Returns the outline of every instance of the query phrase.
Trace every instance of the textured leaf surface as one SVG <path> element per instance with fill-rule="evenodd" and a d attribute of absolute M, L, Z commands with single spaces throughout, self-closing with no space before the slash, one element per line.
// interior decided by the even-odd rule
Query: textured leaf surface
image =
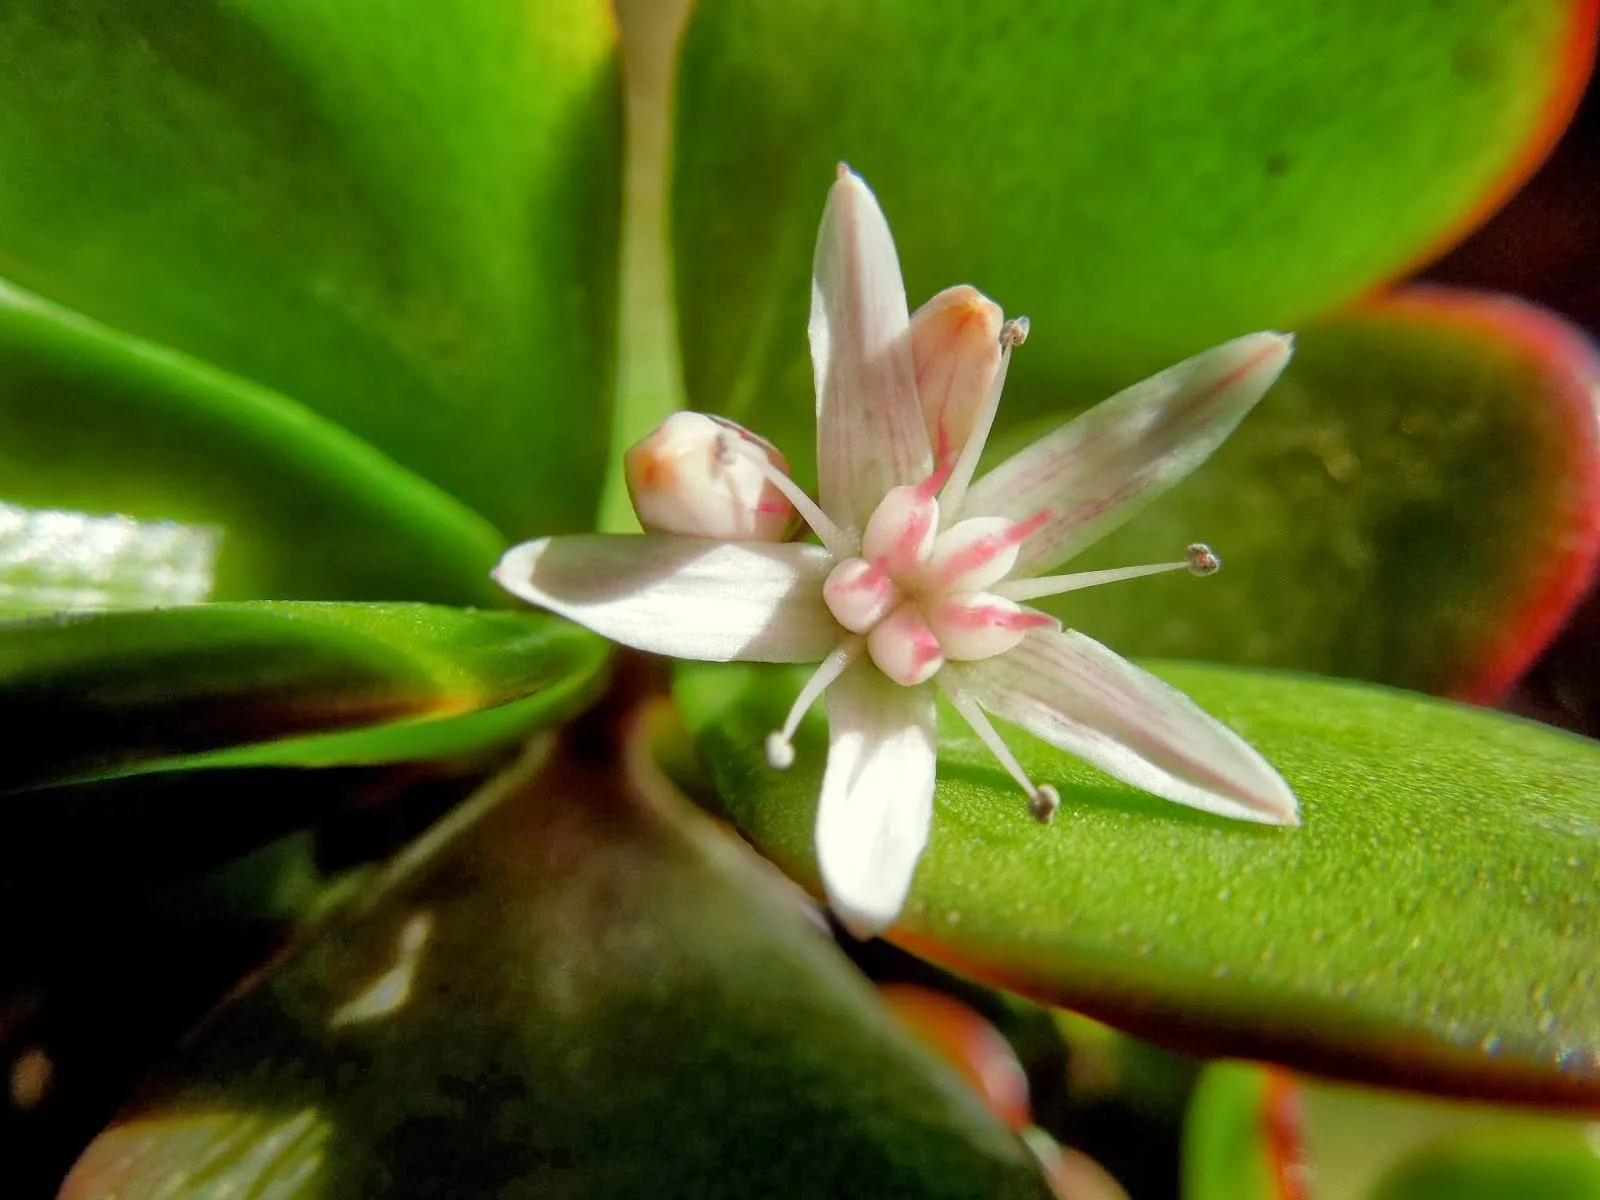
<path fill-rule="evenodd" d="M 1109 6 L 1085 0 L 1042 6 L 1018 0 L 955 8 L 909 0 L 808 0 L 791 4 L 712 0 L 697 5 L 682 58 L 673 216 L 681 332 L 690 406 L 718 409 L 772 438 L 808 474 L 810 378 L 804 343 L 812 244 L 835 160 L 848 160 L 877 190 L 899 245 L 912 305 L 951 284 L 967 280 L 1034 322 L 1034 337 L 1013 366 L 1012 383 L 1040 411 L 1083 404 L 1212 344 L 1256 328 L 1294 328 L 1395 274 L 1467 228 L 1533 168 L 1570 113 L 1589 69 L 1596 5 L 1590 0 L 1395 6 L 1361 2 L 1288 6 L 1268 0 Z"/>
<path fill-rule="evenodd" d="M 270 742 L 276 744 L 210 759 L 218 765 L 318 765 L 423 757 L 475 745 L 572 714 L 591 695 L 607 657 L 603 642 L 570 624 L 542 615 L 478 612 L 412 604 L 365 605 L 257 602 L 29 621 L 0 627 L 0 720 L 14 735 L 0 770 L 0 786 L 13 788 L 98 775 L 192 764 L 195 756 Z M 442 728 L 448 717 L 468 725 Z"/>
<path fill-rule="evenodd" d="M 403 864 L 377 893 L 263 978 L 193 1038 L 155 1087 L 86 1153 L 62 1196 L 166 1197 L 175 1186 L 301 1197 L 790 1196 L 1043 1197 L 1048 1194 L 1021 1148 L 959 1080 L 902 1030 L 799 908 L 798 898 L 779 878 L 671 796 L 646 799 L 613 775 L 563 765 L 513 787 L 498 806 L 486 795 Z"/>
<path fill-rule="evenodd" d="M 201 0 L 176 20 L 164 0 L 20 0 L 0 16 L 0 276 L 121 330 L 186 352 L 305 403 L 469 504 L 512 538 L 591 523 L 605 454 L 613 316 L 620 124 L 612 18 L 599 0 L 499 0 L 451 7 L 369 0 L 330 6 L 318 0 Z"/>
<path fill-rule="evenodd" d="M 1209 541 L 1227 564 L 1214 579 L 1168 576 L 1075 593 L 1045 604 L 1070 624 L 1128 653 L 1226 660 L 1366 679 L 1481 701 L 1496 699 L 1528 665 L 1587 588 L 1600 547 L 1600 357 L 1583 334 L 1551 314 L 1502 296 L 1414 287 L 1303 331 L 1288 372 L 1204 468 L 1072 564 L 1074 569 L 1173 559 L 1192 541 Z"/>
<path fill-rule="evenodd" d="M 1060 787 L 1063 808 L 1048 828 L 1032 822 L 1018 789 L 948 711 L 941 723 L 940 779 L 931 840 L 892 938 L 928 957 L 1184 1050 L 1268 1057 L 1316 1071 L 1427 1089 L 1592 1104 L 1600 1094 L 1600 934 L 1600 746 L 1512 718 L 1380 688 L 1176 663 L 1160 673 L 1255 744 L 1299 793 L 1304 827 L 1284 830 L 1228 822 L 1142 795 L 1013 730 L 1008 738 L 1029 775 Z M 812 832 L 825 745 L 820 713 L 808 720 L 792 771 L 768 769 L 761 746 L 801 682 L 798 671 L 702 667 L 687 675 L 682 695 L 732 820 L 794 877 L 815 883 Z"/>
<path fill-rule="evenodd" d="M 0 500 L 45 513 L 117 514 L 148 522 L 178 522 L 209 535 L 215 548 L 212 599 L 404 599 L 496 603 L 502 594 L 487 577 L 502 547 L 493 528 L 462 504 L 298 404 L 180 354 L 122 334 L 25 293 L 0 287 Z M 107 605 L 156 592 L 156 575 L 172 563 L 144 562 L 106 546 L 104 527 L 50 534 L 43 516 L 0 541 L 0 602 L 15 610 Z"/>

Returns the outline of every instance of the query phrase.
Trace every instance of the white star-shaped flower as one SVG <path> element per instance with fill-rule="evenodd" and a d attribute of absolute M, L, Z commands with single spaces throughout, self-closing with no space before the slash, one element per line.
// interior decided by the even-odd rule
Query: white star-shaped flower
<path fill-rule="evenodd" d="M 1290 337 L 1258 332 L 1224 344 L 1135 385 L 1037 441 L 974 482 L 975 467 L 994 419 L 1011 351 L 1027 335 L 1027 319 L 1005 322 L 997 305 L 966 285 L 949 289 L 909 316 L 894 243 L 877 202 L 861 178 L 842 166 L 826 205 L 816 249 L 809 334 L 816 383 L 818 502 L 794 485 L 777 450 L 723 419 L 680 413 L 630 455 L 630 486 L 649 534 L 542 538 L 510 549 L 494 573 L 506 589 L 621 644 L 686 660 L 821 663 L 765 749 L 774 769 L 793 762 L 792 736 L 804 714 L 825 692 L 830 735 L 815 844 L 826 896 L 845 926 L 860 937 L 884 929 L 900 912 L 929 831 L 936 779 L 936 694 L 941 691 L 1025 792 L 1034 815 L 1047 820 L 1059 801 L 1053 788 L 1030 780 L 985 714 L 996 716 L 1146 792 L 1230 818 L 1289 825 L 1299 823 L 1294 793 L 1260 754 L 1182 694 L 1026 602 L 1088 586 L 1179 568 L 1207 575 L 1218 563 L 1206 546 L 1191 546 L 1181 562 L 1075 574 L 1047 575 L 1207 459 L 1278 376 L 1293 350 Z M 793 504 L 822 544 L 783 542 Z"/>

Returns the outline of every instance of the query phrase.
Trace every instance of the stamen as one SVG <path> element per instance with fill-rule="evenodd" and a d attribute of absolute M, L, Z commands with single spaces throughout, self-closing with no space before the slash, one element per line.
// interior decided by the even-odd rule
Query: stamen
<path fill-rule="evenodd" d="M 1019 317 L 1004 323 L 1000 336 L 1002 347 L 1001 358 L 988 395 L 976 413 L 971 430 L 940 499 L 946 525 L 957 520 L 961 504 L 971 483 L 984 447 L 993 425 L 1008 371 L 1012 348 L 1026 340 L 1029 328 L 1027 317 Z"/>
<path fill-rule="evenodd" d="M 816 534 L 824 546 L 836 558 L 843 559 L 855 556 L 856 548 L 852 541 L 792 479 L 755 453 L 747 452 L 744 457 L 759 468 L 764 477 L 780 491 Z M 729 463 L 728 454 L 739 455 L 743 448 L 731 435 L 724 433 L 717 436 L 717 454 L 720 462 Z"/>
<path fill-rule="evenodd" d="M 1016 602 L 1022 602 L 1119 581 L 1182 570 L 1201 576 L 1213 575 L 1221 566 L 1221 560 L 1207 545 L 1197 543 L 1188 547 L 1182 561 L 1003 581 L 990 588 L 994 593 Z"/>
<path fill-rule="evenodd" d="M 1191 573 L 1201 577 L 1213 574 L 1221 568 L 1222 564 L 1220 559 L 1208 545 L 1201 543 L 1195 543 L 1186 548 L 1185 561 Z"/>
<path fill-rule="evenodd" d="M 1030 813 L 1042 823 L 1049 820 L 1059 806 L 1059 793 L 1051 785 L 1035 785 L 1023 769 L 984 712 L 973 699 L 958 687 L 949 682 L 944 672 L 935 678 L 941 690 L 981 740 L 1027 795 Z"/>
<path fill-rule="evenodd" d="M 795 756 L 792 739 L 802 719 L 811 706 L 860 654 L 864 641 L 859 635 L 845 639 L 825 658 L 804 686 L 793 703 L 781 730 L 770 733 L 766 738 L 765 751 L 768 763 L 773 769 L 786 770 L 793 764 Z"/>

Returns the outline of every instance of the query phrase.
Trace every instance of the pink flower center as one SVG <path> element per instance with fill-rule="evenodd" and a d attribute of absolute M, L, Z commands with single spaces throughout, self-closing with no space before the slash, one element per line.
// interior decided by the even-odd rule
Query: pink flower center
<path fill-rule="evenodd" d="M 972 518 L 939 532 L 939 505 L 934 493 L 944 480 L 937 474 L 926 483 L 891 489 L 867 523 L 859 556 L 840 560 L 824 584 L 824 599 L 835 618 L 847 631 L 866 635 L 867 652 L 881 671 L 898 684 L 911 686 L 930 680 L 948 660 L 969 661 L 992 657 L 1014 648 L 1032 628 L 1059 628 L 1057 620 L 986 590 L 1005 578 L 1016 564 L 1019 545 L 1049 519 L 1044 511 L 1020 522 L 999 518 Z"/>

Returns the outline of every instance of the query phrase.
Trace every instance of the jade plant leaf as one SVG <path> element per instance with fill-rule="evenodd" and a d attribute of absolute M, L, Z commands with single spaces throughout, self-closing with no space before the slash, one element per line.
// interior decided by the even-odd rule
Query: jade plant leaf
<path fill-rule="evenodd" d="M 364 899 L 271 970 L 193 1036 L 157 1080 L 87 1152 L 63 1188 L 62 1197 L 162 1197 L 179 1177 L 188 1187 L 302 1197 L 788 1196 L 1045 1197 L 1049 1194 L 1026 1153 L 964 1084 L 896 1023 L 803 910 L 798 892 L 675 796 L 612 767 L 590 769 L 559 759 L 536 778 L 504 776 L 428 838 Z"/>
<path fill-rule="evenodd" d="M 414 604 L 331 604 L 304 602 L 253 602 L 34 620 L 0 626 L 0 722 L 29 734 L 14 741 L 0 766 L 0 787 L 15 789 L 90 777 L 198 765 L 331 765 L 427 757 L 470 748 L 572 715 L 593 696 L 608 656 L 603 641 L 572 625 L 543 615 L 480 612 Z"/>
<path fill-rule="evenodd" d="M 1301 798 L 1303 827 L 1285 830 L 1230 822 L 1146 796 L 1014 730 L 1008 739 L 1029 776 L 1058 786 L 1064 803 L 1052 826 L 1034 824 L 1016 787 L 959 720 L 944 714 L 933 833 L 892 939 L 932 960 L 1188 1052 L 1261 1056 L 1322 1073 L 1472 1095 L 1592 1104 L 1600 1097 L 1600 745 L 1525 721 L 1373 686 L 1213 666 L 1169 664 L 1159 673 L 1249 740 L 1282 772 Z M 682 675 L 681 696 L 731 820 L 792 876 L 816 885 L 812 835 L 826 746 L 820 713 L 808 718 L 795 767 L 785 774 L 765 765 L 763 736 L 778 725 L 803 676 L 793 670 L 702 667 Z"/>
<path fill-rule="evenodd" d="M 1531 662 L 1587 588 L 1600 551 L 1600 434 L 1594 398 L 1600 385 L 1600 357 L 1583 334 L 1550 313 L 1504 297 L 1418 286 L 1375 300 L 1302 331 L 1290 370 L 1204 467 L 1073 563 L 1072 570 L 1174 559 L 1189 542 L 1207 541 L 1222 555 L 1226 569 L 1206 581 L 1178 575 L 1083 591 L 1044 604 L 1071 625 L 1130 654 L 1232 661 L 1365 679 L 1480 701 L 1496 700 Z"/>
<path fill-rule="evenodd" d="M 12 610 L 73 607 L 75 581 L 88 602 L 137 604 L 141 596 L 140 563 L 121 560 L 122 547 L 94 541 L 97 527 L 88 521 L 74 544 L 62 512 L 172 523 L 211 535 L 215 575 L 198 598 L 396 599 L 498 603 L 487 574 L 502 547 L 494 528 L 451 496 L 400 467 L 363 441 L 290 400 L 161 346 L 141 341 L 15 289 L 0 288 L 0 502 L 29 510 L 0 552 L 0 604 Z M 174 567 L 157 559 L 150 570 Z"/>
<path fill-rule="evenodd" d="M 777 442 L 805 476 L 811 465 L 805 329 L 812 245 L 833 163 L 844 158 L 873 184 L 896 236 L 913 306 L 945 286 L 966 280 L 1033 321 L 1034 337 L 1012 366 L 1012 381 L 1049 409 L 1082 405 L 1208 346 L 1256 328 L 1293 328 L 1391 278 L 1467 231 L 1534 168 L 1572 111 L 1592 60 L 1595 7 L 1586 0 L 1470 1 L 1444 6 L 1284 5 L 1273 0 L 1196 0 L 1112 9 L 1090 0 L 1041 5 L 1015 0 L 956 9 L 909 0 L 703 1 L 692 15 L 680 66 L 673 225 L 684 370 L 691 407 L 720 410 Z M 1002 421 L 1026 413 L 1014 400 Z"/>
<path fill-rule="evenodd" d="M 1292 1200 L 1303 1195 L 1306 1167 L 1302 1147 L 1300 1103 L 1295 1084 L 1287 1072 L 1222 1061 L 1206 1066 L 1192 1094 L 1184 1127 L 1182 1158 L 1183 1200 Z M 1316 1184 L 1317 1200 L 1334 1200 L 1325 1194 L 1320 1176 Z"/>
<path fill-rule="evenodd" d="M 0 14 L 0 277 L 117 329 L 180 350 L 305 404 L 463 501 L 511 537 L 591 525 L 604 465 L 613 334 L 620 128 L 614 22 L 602 0 L 500 0 L 448 7 L 381 0 L 202 0 L 176 20 L 163 0 L 19 0 Z"/>
<path fill-rule="evenodd" d="M 1536 1195 L 1541 1200 L 1600 1200 L 1600 1156 L 1595 1151 L 1592 1135 L 1576 1129 L 1557 1134 L 1535 1133 L 1485 1139 L 1481 1136 L 1464 1136 L 1423 1149 L 1395 1167 L 1370 1195 L 1369 1200 L 1518 1200 Z"/>
<path fill-rule="evenodd" d="M 1301 1080 L 1298 1087 L 1304 1119 L 1304 1145 L 1315 1180 L 1317 1200 L 1506 1200 L 1536 1196 L 1543 1200 L 1590 1200 L 1600 1194 L 1600 1156 L 1594 1148 L 1594 1121 L 1531 1110 L 1444 1100 Z M 1248 1073 L 1249 1068 L 1231 1067 L 1236 1074 Z"/>

